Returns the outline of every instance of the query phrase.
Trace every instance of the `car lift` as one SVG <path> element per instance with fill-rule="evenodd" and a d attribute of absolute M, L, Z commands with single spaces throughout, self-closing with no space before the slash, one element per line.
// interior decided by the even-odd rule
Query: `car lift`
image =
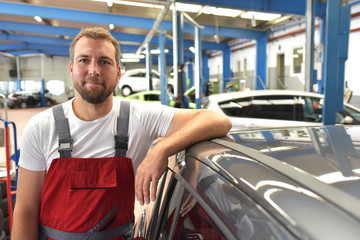
<path fill-rule="evenodd" d="M 12 230 L 13 210 L 12 202 L 16 197 L 17 182 L 18 172 L 18 164 L 20 153 L 20 152 L 17 148 L 17 140 L 16 127 L 14 122 L 6 120 L 8 119 L 7 112 L 7 101 L 5 96 L 1 94 L 0 93 L 0 98 L 4 98 L 3 105 L 4 103 L 5 115 L 5 119 L 1 118 L 0 119 L 0 120 L 4 122 L 4 132 L 5 144 L 6 166 L 6 178 L 1 178 L 0 181 L 5 181 L 6 183 L 7 189 L 8 209 L 9 223 L 9 227 L 10 235 Z M 13 127 L 14 141 L 14 147 L 15 151 L 14 155 L 10 157 L 10 153 L 9 130 L 9 125 L 10 123 Z M 11 176 L 10 169 L 11 161 L 12 159 L 15 163 L 15 178 L 16 182 L 15 186 L 11 186 Z"/>

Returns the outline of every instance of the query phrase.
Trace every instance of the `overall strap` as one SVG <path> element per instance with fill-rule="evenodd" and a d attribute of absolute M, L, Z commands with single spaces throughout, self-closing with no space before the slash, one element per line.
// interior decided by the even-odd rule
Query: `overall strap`
<path fill-rule="evenodd" d="M 71 158 L 72 144 L 72 139 L 70 134 L 70 130 L 69 125 L 67 117 L 66 119 L 65 117 L 63 109 L 62 104 L 60 104 L 53 107 L 52 108 L 53 113 L 55 121 L 55 125 L 56 129 L 59 139 L 59 145 L 58 150 L 60 154 L 60 158 Z"/>
<path fill-rule="evenodd" d="M 116 149 L 115 156 L 118 157 L 126 157 L 126 153 L 128 148 L 128 132 L 129 120 L 130 106 L 130 102 L 126 101 L 121 101 L 120 108 L 120 113 L 118 117 L 117 118 L 117 134 L 115 137 L 115 151 Z"/>

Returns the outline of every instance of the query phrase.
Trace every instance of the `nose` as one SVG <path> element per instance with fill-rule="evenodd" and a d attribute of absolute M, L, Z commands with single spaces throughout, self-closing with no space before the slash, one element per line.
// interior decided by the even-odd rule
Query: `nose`
<path fill-rule="evenodd" d="M 90 65 L 89 63 L 89 74 L 92 76 L 99 76 L 100 71 L 98 63 L 96 61 L 92 61 Z"/>

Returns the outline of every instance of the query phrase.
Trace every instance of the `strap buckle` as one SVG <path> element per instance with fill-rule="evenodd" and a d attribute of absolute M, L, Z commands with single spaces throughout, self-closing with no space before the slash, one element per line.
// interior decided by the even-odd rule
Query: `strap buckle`
<path fill-rule="evenodd" d="M 73 145 L 72 146 L 72 141 L 70 142 L 59 143 L 58 151 L 61 152 L 59 151 L 65 150 L 72 151 Z"/>

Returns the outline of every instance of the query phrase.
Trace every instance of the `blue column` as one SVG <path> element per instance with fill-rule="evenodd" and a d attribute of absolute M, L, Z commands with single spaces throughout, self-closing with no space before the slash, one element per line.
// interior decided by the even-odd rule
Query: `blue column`
<path fill-rule="evenodd" d="M 169 98 L 167 94 L 167 88 L 168 82 L 167 84 L 166 67 L 165 45 L 165 41 L 166 41 L 165 35 L 164 33 L 160 33 L 158 36 L 159 42 L 160 55 L 159 56 L 159 63 L 160 83 L 160 92 L 161 92 L 160 96 L 160 100 L 162 104 L 169 106 Z"/>
<path fill-rule="evenodd" d="M 338 61 L 339 39 L 340 5 L 340 0 L 328 0 L 327 3 L 326 19 L 327 23 L 325 41 L 326 41 L 325 52 L 325 63 L 326 67 L 325 76 L 325 99 L 323 109 L 323 125 L 332 125 L 336 123 L 336 110 L 337 102 L 336 104 L 337 97 L 336 99 L 337 90 L 336 92 L 337 78 L 339 73 L 338 70 Z"/>
<path fill-rule="evenodd" d="M 206 93 L 208 84 L 209 84 L 209 74 L 208 59 L 208 55 L 204 53 L 203 52 L 202 58 L 203 62 L 202 66 L 203 72 L 203 77 L 204 89 L 204 93 Z"/>
<path fill-rule="evenodd" d="M 43 77 L 41 80 L 41 87 L 40 91 L 41 95 L 41 107 L 45 107 L 46 105 L 45 98 L 45 94 L 44 96 L 45 92 L 45 81 Z"/>
<path fill-rule="evenodd" d="M 340 15 L 339 38 L 339 62 L 338 67 L 339 65 L 338 74 L 338 79 L 336 87 L 337 87 L 337 103 L 336 110 L 338 111 L 342 111 L 343 109 L 344 97 L 344 91 L 345 83 L 344 79 L 345 73 L 345 61 L 347 60 L 348 56 L 349 33 L 350 33 L 351 10 L 351 6 L 349 5 L 345 5 L 341 7 L 340 11 Z"/>
<path fill-rule="evenodd" d="M 256 77 L 255 84 L 255 89 L 258 90 L 262 89 L 266 89 L 266 62 L 267 56 L 266 52 L 267 44 L 267 35 L 265 32 L 264 35 L 256 40 L 256 66 L 255 79 Z"/>
<path fill-rule="evenodd" d="M 222 92 L 224 92 L 226 88 L 226 86 L 229 82 L 231 77 L 230 62 L 230 55 L 231 51 L 230 47 L 228 47 L 223 50 L 222 49 L 223 55 L 223 77 Z"/>
<path fill-rule="evenodd" d="M 319 82 L 318 80 L 318 93 L 322 94 L 324 93 L 325 85 L 325 78 L 326 66 L 325 61 L 326 55 L 325 50 L 326 44 L 325 40 L 326 32 L 326 16 L 321 16 L 323 17 L 319 18 L 319 25 L 320 41 L 319 41 L 322 47 L 320 48 L 319 55 L 319 59 L 323 60 L 322 61 L 322 71 L 323 73 Z"/>

